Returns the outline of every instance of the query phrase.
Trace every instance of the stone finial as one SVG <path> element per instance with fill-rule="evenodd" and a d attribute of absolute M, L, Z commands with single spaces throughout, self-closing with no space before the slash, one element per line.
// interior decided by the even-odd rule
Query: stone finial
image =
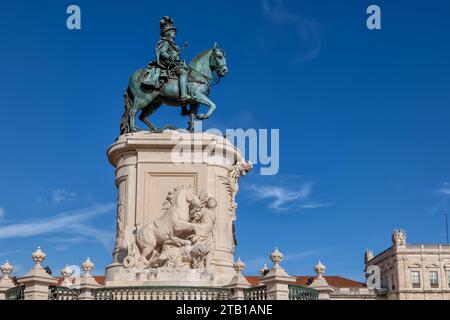
<path fill-rule="evenodd" d="M 259 271 L 259 273 L 260 277 L 264 277 L 265 275 L 269 270 L 269 269 L 267 265 L 268 264 L 264 264 L 264 265 Z"/>
<path fill-rule="evenodd" d="M 315 265 L 313 269 L 316 274 L 317 274 L 317 278 L 322 279 L 323 277 L 323 275 L 326 269 L 326 266 L 322 264 L 320 260 L 319 260 L 317 264 Z"/>
<path fill-rule="evenodd" d="M 66 265 L 63 269 L 60 270 L 61 275 L 65 278 L 64 279 L 62 283 L 62 286 L 64 286 L 68 287 L 72 285 L 70 278 L 73 275 L 74 271 L 68 266 L 70 265 Z"/>
<path fill-rule="evenodd" d="M 233 267 L 237 274 L 240 275 L 242 274 L 242 272 L 245 268 L 245 263 L 243 263 L 241 259 L 240 260 L 240 256 L 237 261 L 233 264 Z"/>
<path fill-rule="evenodd" d="M 334 288 L 328 284 L 326 279 L 323 275 L 326 269 L 325 265 L 322 264 L 320 260 L 313 269 L 317 275 L 309 286 L 312 289 L 314 289 L 318 291 L 318 300 L 330 300 L 330 296 L 335 292 Z"/>
<path fill-rule="evenodd" d="M 46 259 L 46 255 L 41 249 L 41 247 L 38 247 L 36 251 L 32 253 L 32 258 L 36 265 L 35 264 L 35 268 L 41 268 L 41 263 Z"/>
<path fill-rule="evenodd" d="M 93 264 L 88 256 L 86 260 L 82 265 L 82 267 L 86 274 L 86 275 L 90 275 L 90 273 L 94 268 L 95 267 L 94 262 Z"/>
<path fill-rule="evenodd" d="M 66 279 L 66 278 L 70 278 L 73 274 L 74 272 L 75 271 L 71 269 L 67 263 L 66 266 L 62 269 L 60 271 L 62 276 Z"/>
<path fill-rule="evenodd" d="M 402 229 L 395 229 L 392 234 L 392 242 L 394 246 L 405 245 L 406 243 L 406 231 L 405 231 Z"/>
<path fill-rule="evenodd" d="M 5 277 L 8 279 L 13 270 L 13 266 L 10 264 L 8 260 L 1 266 L 1 270 Z"/>
<path fill-rule="evenodd" d="M 273 262 L 274 266 L 274 268 L 280 268 L 280 264 L 282 261 L 284 257 L 284 255 L 279 251 L 277 247 L 275 247 L 275 251 L 273 252 L 272 253 L 269 258 Z"/>

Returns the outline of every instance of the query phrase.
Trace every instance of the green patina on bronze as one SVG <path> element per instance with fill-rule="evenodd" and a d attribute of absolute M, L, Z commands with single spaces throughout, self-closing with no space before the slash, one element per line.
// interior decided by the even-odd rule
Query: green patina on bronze
<path fill-rule="evenodd" d="M 160 20 L 161 37 L 156 46 L 156 60 L 148 63 L 147 67 L 134 72 L 130 78 L 128 87 L 125 93 L 125 110 L 121 120 L 120 129 L 121 134 L 138 131 L 139 129 L 136 125 L 136 114 L 140 111 L 139 119 L 148 125 L 151 132 L 160 132 L 166 129 L 177 129 L 169 124 L 157 129 L 147 118 L 155 112 L 162 104 L 182 108 L 181 116 L 189 116 L 189 131 L 193 130 L 194 119 L 202 120 L 207 119 L 211 116 L 216 106 L 209 98 L 211 83 L 215 73 L 220 78 L 228 74 L 225 52 L 215 43 L 213 48 L 205 50 L 199 54 L 187 65 L 181 58 L 182 50 L 187 44 L 181 48 L 175 43 L 176 31 L 172 18 L 165 16 Z M 210 109 L 205 113 L 198 113 L 200 105 L 205 105 Z"/>

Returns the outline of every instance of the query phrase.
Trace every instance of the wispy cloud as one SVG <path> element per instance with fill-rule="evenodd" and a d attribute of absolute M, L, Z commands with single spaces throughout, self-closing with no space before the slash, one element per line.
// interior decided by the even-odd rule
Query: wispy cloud
<path fill-rule="evenodd" d="M 296 184 L 284 184 L 283 186 L 271 184 L 251 184 L 247 187 L 250 192 L 249 197 L 256 201 L 266 201 L 270 209 L 280 212 L 289 211 L 298 211 L 304 209 L 313 209 L 333 205 L 329 203 L 321 203 L 312 200 L 313 183 L 309 181 L 305 182 L 300 182 L 298 180 Z"/>
<path fill-rule="evenodd" d="M 5 211 L 3 207 L 0 207 L 0 222 L 4 217 L 5 215 Z"/>
<path fill-rule="evenodd" d="M 263 14 L 275 24 L 282 25 L 288 25 L 301 39 L 306 52 L 301 53 L 296 57 L 294 58 L 293 62 L 305 62 L 316 58 L 320 51 L 321 45 L 321 38 L 319 29 L 319 25 L 316 19 L 307 18 L 291 11 L 286 8 L 283 0 L 261 0 Z"/>
<path fill-rule="evenodd" d="M 78 195 L 76 192 L 73 192 L 61 189 L 57 189 L 59 190 L 53 190 L 52 193 L 52 201 L 54 204 L 69 203 L 74 201 L 77 199 Z"/>
<path fill-rule="evenodd" d="M 450 183 L 448 182 L 443 182 L 437 191 L 439 195 L 450 196 Z"/>
<path fill-rule="evenodd" d="M 0 239 L 17 238 L 22 238 L 50 234 L 63 233 L 81 236 L 87 241 L 91 239 L 95 239 L 101 243 L 106 247 L 109 247 L 112 236 L 109 232 L 92 227 L 87 224 L 90 220 L 99 215 L 114 210 L 115 204 L 113 203 L 107 203 L 109 204 L 96 205 L 86 208 L 62 213 L 55 216 L 44 219 L 33 221 L 2 226 L 0 226 Z"/>
<path fill-rule="evenodd" d="M 15 253 L 22 252 L 19 250 L 15 250 L 11 251 L 5 252 L 0 252 L 0 257 L 7 256 Z"/>
<path fill-rule="evenodd" d="M 86 242 L 86 238 L 82 237 L 52 237 L 54 238 L 45 239 L 49 242 L 54 244 L 54 249 L 58 251 L 63 251 L 68 250 L 71 246 L 79 244 Z"/>
<path fill-rule="evenodd" d="M 430 210 L 428 214 L 433 215 L 445 212 L 447 210 L 447 201 L 449 200 L 450 196 L 450 183 L 448 182 L 443 182 L 439 184 L 439 185 L 434 191 L 433 189 L 433 194 L 438 200 L 432 208 Z"/>
<path fill-rule="evenodd" d="M 318 255 L 319 253 L 323 251 L 323 249 L 316 249 L 312 250 L 309 250 L 301 252 L 293 253 L 289 253 L 285 255 L 284 260 L 285 261 L 297 261 L 314 256 Z"/>

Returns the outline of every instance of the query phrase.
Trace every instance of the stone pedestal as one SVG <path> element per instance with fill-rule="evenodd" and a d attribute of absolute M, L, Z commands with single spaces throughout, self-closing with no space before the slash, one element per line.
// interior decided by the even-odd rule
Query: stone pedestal
<path fill-rule="evenodd" d="M 58 284 L 58 279 L 54 278 L 47 274 L 44 268 L 39 265 L 37 265 L 26 274 L 25 276 L 18 279 L 17 282 L 18 285 L 25 285 L 24 296 L 25 300 L 48 300 L 49 290 L 49 286 Z"/>
<path fill-rule="evenodd" d="M 242 274 L 242 272 L 245 268 L 245 264 L 239 258 L 234 265 L 234 268 L 236 272 L 235 276 L 233 278 L 229 284 L 225 286 L 225 287 L 233 290 L 233 294 L 230 298 L 230 300 L 245 300 L 245 295 L 244 291 L 252 286 Z"/>
<path fill-rule="evenodd" d="M 5 300 L 6 296 L 6 291 L 14 287 L 15 286 L 12 280 L 7 276 L 2 276 L 4 277 L 0 278 L 0 300 Z"/>
<path fill-rule="evenodd" d="M 234 188 L 231 176 L 234 165 L 243 163 L 241 153 L 227 140 L 219 136 L 202 133 L 192 133 L 173 131 L 166 131 L 162 133 L 141 132 L 122 135 L 107 151 L 109 161 L 116 169 L 115 181 L 118 189 L 117 224 L 116 246 L 113 253 L 113 263 L 106 267 L 106 285 L 140 285 L 145 284 L 208 285 L 228 284 L 234 275 L 233 264 L 234 243 L 233 238 L 233 227 L 236 205 L 233 200 L 237 190 L 237 179 Z M 186 270 L 173 275 L 163 274 L 152 276 L 153 271 L 125 269 L 123 263 L 127 251 L 122 234 L 132 232 L 136 225 L 141 226 L 147 225 L 162 215 L 162 208 L 167 195 L 176 188 L 192 186 L 197 194 L 205 193 L 217 200 L 215 228 L 214 226 L 215 250 L 212 261 L 211 277 L 201 272 Z"/>
<path fill-rule="evenodd" d="M 330 296 L 335 292 L 335 289 L 329 285 L 323 275 L 326 269 L 326 266 L 322 264 L 323 263 L 319 260 L 317 264 L 315 265 L 313 269 L 314 271 L 317 275 L 309 287 L 318 291 L 318 300 L 330 300 Z"/>
<path fill-rule="evenodd" d="M 81 292 L 79 296 L 79 300 L 93 300 L 94 298 L 92 295 L 92 289 L 96 289 L 101 287 L 101 285 L 97 283 L 92 275 L 88 274 L 89 275 L 83 275 L 80 279 L 80 288 Z"/>
<path fill-rule="evenodd" d="M 309 288 L 317 290 L 319 295 L 318 296 L 318 300 L 330 300 L 330 296 L 335 292 L 335 289 L 328 284 L 325 278 L 321 277 L 316 277 L 309 287 Z"/>
<path fill-rule="evenodd" d="M 6 291 L 9 289 L 13 288 L 15 285 L 12 280 L 10 276 L 13 270 L 13 266 L 7 261 L 5 264 L 0 267 L 0 269 L 3 274 L 3 275 L 0 279 L 0 300 L 5 300 L 6 296 Z"/>
<path fill-rule="evenodd" d="M 289 284 L 294 284 L 297 278 L 289 276 L 283 268 L 279 267 L 274 267 L 262 278 L 260 282 L 265 285 L 266 285 L 267 289 L 267 300 L 289 300 Z"/>

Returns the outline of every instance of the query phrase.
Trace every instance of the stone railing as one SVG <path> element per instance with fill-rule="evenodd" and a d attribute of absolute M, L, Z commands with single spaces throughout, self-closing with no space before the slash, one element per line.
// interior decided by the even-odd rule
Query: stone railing
<path fill-rule="evenodd" d="M 35 265 L 28 273 L 14 280 L 10 277 L 13 267 L 7 262 L 0 269 L 4 275 L 0 279 L 0 299 L 15 300 L 264 300 L 317 300 L 324 291 L 323 287 L 317 288 L 295 285 L 296 278 L 288 275 L 280 265 L 284 255 L 276 249 L 269 257 L 274 264 L 272 268 L 259 274 L 258 284 L 252 286 L 242 274 L 245 264 L 239 259 L 233 264 L 236 274 L 229 283 L 221 287 L 175 286 L 139 286 L 139 282 L 136 282 L 137 286 L 117 287 L 103 286 L 97 282 L 95 277 L 91 275 L 94 265 L 89 258 L 82 264 L 84 274 L 76 278 L 72 269 L 68 265 L 60 271 L 63 279 L 51 276 L 41 265 L 47 255 L 39 248 L 32 255 Z"/>
<path fill-rule="evenodd" d="M 297 285 L 291 284 L 288 286 L 289 292 L 289 300 L 318 300 L 319 295 L 318 291 L 313 289 Z"/>
<path fill-rule="evenodd" d="M 360 300 L 361 299 L 376 299 L 377 295 L 382 293 L 377 293 L 377 290 L 373 288 L 339 288 L 332 294 L 332 299 L 343 299 L 347 300 L 352 299 Z"/>
<path fill-rule="evenodd" d="M 61 286 L 50 286 L 49 289 L 49 295 L 48 300 L 78 300 L 81 292 L 81 291 L 82 290 L 73 288 L 73 289 Z"/>
<path fill-rule="evenodd" d="M 267 298 L 267 288 L 265 285 L 261 285 L 263 286 L 252 287 L 244 290 L 244 300 L 266 300 Z"/>
<path fill-rule="evenodd" d="M 207 287 L 176 287 L 145 286 L 141 287 L 106 287 L 92 290 L 92 295 L 94 300 L 228 300 L 232 294 L 232 289 Z"/>

